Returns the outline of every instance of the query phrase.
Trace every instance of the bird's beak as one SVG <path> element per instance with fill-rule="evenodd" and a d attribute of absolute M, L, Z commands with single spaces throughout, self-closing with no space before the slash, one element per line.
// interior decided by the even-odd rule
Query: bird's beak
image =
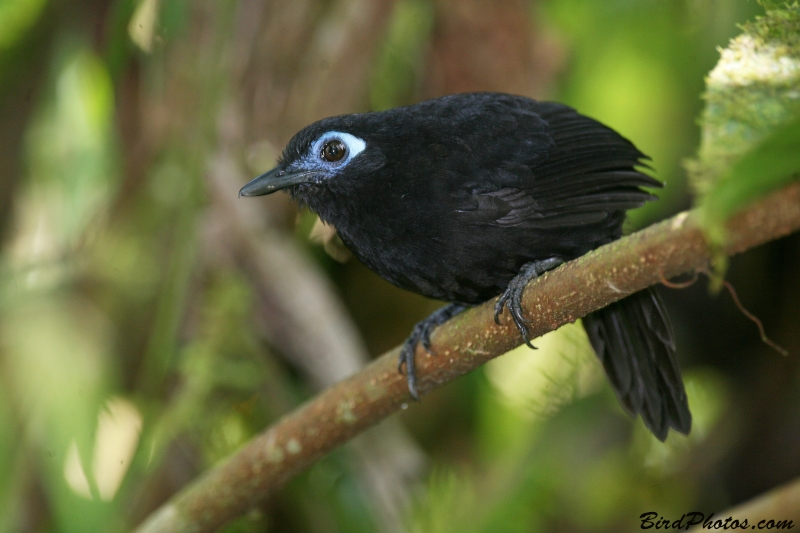
<path fill-rule="evenodd" d="M 239 196 L 257 196 L 269 194 L 279 190 L 309 181 L 315 177 L 315 172 L 307 170 L 288 170 L 277 167 L 259 176 L 248 183 L 239 191 Z"/>

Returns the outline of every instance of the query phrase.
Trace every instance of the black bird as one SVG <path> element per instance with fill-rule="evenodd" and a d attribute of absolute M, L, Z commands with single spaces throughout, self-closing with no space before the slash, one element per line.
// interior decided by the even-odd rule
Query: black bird
<path fill-rule="evenodd" d="M 330 117 L 307 126 L 291 139 L 274 169 L 249 182 L 239 193 L 245 197 L 267 194 L 283 189 L 334 227 L 345 244 L 365 265 L 396 286 L 451 303 L 417 324 L 402 350 L 399 366 L 405 365 L 410 393 L 417 398 L 414 353 L 419 342 L 429 351 L 431 330 L 465 309 L 501 294 L 495 309 L 495 321 L 506 307 L 526 342 L 530 343 L 519 299 L 527 282 L 546 271 L 620 237 L 626 211 L 656 198 L 640 187 L 662 187 L 659 181 L 635 169 L 647 157 L 615 131 L 561 104 L 496 93 L 473 93 L 452 95 L 386 111 Z M 651 288 L 628 297 L 584 318 L 582 323 L 621 403 L 633 417 L 640 413 L 646 426 L 663 441 L 670 427 L 687 435 L 692 420 L 676 357 L 671 324 L 658 294 Z"/>

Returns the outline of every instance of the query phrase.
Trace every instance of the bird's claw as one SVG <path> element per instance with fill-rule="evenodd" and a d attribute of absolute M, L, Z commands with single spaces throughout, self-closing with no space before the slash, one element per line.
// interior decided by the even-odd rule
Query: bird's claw
<path fill-rule="evenodd" d="M 545 272 L 564 262 L 558 258 L 550 258 L 545 260 L 528 263 L 523 266 L 517 276 L 513 278 L 504 292 L 498 299 L 494 308 L 494 319 L 496 323 L 500 324 L 499 318 L 505 308 L 507 308 L 521 335 L 526 345 L 533 349 L 537 349 L 530 341 L 527 325 L 528 321 L 523 315 L 522 298 L 525 288 L 529 282 Z"/>
<path fill-rule="evenodd" d="M 405 364 L 409 392 L 414 400 L 419 401 L 420 399 L 417 389 L 416 382 L 415 360 L 414 359 L 416 349 L 419 339 L 415 334 L 417 329 L 415 327 L 415 332 L 406 340 L 401 349 L 398 361 L 398 372 L 402 373 L 402 368 Z"/>
<path fill-rule="evenodd" d="M 430 335 L 437 324 L 430 317 L 415 325 L 410 336 L 406 340 L 402 347 L 398 361 L 398 371 L 402 373 L 402 366 L 406 365 L 407 377 L 409 391 L 413 399 L 419 401 L 419 397 L 416 385 L 415 358 L 414 360 L 417 345 L 421 344 L 427 353 L 433 355 L 431 351 Z"/>
<path fill-rule="evenodd" d="M 430 336 L 434 329 L 465 309 L 464 305 L 452 303 L 432 313 L 429 317 L 417 323 L 401 349 L 398 361 L 398 371 L 402 373 L 402 369 L 405 364 L 409 391 L 413 399 L 418 401 L 420 398 L 418 392 L 414 358 L 417 345 L 421 344 L 427 353 L 432 356 Z"/>
<path fill-rule="evenodd" d="M 494 314 L 495 323 L 500 324 L 499 317 L 506 307 L 525 342 L 530 348 L 535 349 L 530 340 L 527 326 L 528 320 L 522 315 L 522 305 L 521 301 L 528 279 L 521 279 L 523 276 L 517 276 L 511 282 L 504 293 L 500 297 L 495 305 Z"/>
<path fill-rule="evenodd" d="M 494 320 L 496 324 L 500 325 L 501 323 L 499 318 L 502 313 L 507 302 L 509 298 L 509 293 L 508 289 L 502 294 L 501 294 L 494 306 Z"/>

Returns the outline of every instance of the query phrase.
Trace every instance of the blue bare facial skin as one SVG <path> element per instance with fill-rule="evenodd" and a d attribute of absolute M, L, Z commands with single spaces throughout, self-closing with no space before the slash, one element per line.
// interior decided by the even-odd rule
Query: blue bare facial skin
<path fill-rule="evenodd" d="M 240 190 L 239 196 L 255 196 L 267 194 L 289 187 L 335 177 L 354 158 L 364 151 L 366 144 L 364 140 L 347 133 L 334 131 L 328 131 L 319 136 L 310 146 L 305 154 L 288 165 L 281 165 L 251 181 Z"/>
<path fill-rule="evenodd" d="M 387 111 L 330 117 L 305 127 L 290 140 L 276 166 L 241 188 L 240 196 L 257 196 L 284 190 L 335 228 L 342 240 L 365 265 L 396 286 L 450 303 L 416 325 L 402 349 L 397 367 L 406 374 L 411 397 L 420 399 L 414 357 L 418 344 L 431 353 L 431 331 L 465 309 L 499 296 L 495 309 L 496 322 L 506 312 L 531 348 L 521 296 L 527 283 L 547 271 L 621 237 L 626 212 L 656 198 L 644 188 L 661 188 L 660 182 L 639 170 L 648 158 L 617 132 L 565 105 L 498 93 L 470 93 L 447 96 Z M 671 323 L 658 293 L 651 288 L 627 297 L 582 319 L 588 337 L 623 408 L 632 416 L 641 416 L 646 427 L 663 442 L 671 429 L 687 435 L 691 428 L 691 416 L 677 359 Z"/>

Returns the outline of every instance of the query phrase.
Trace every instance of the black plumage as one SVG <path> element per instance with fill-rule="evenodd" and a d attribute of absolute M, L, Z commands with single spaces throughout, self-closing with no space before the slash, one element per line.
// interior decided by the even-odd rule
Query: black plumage
<path fill-rule="evenodd" d="M 474 93 L 448 96 L 382 112 L 330 117 L 305 127 L 289 142 L 276 168 L 247 184 L 239 194 L 251 196 L 286 188 L 292 196 L 335 227 L 343 241 L 364 264 L 395 285 L 451 304 L 418 324 L 404 348 L 400 363 L 406 366 L 410 389 L 416 395 L 413 353 L 419 341 L 428 348 L 429 331 L 463 309 L 502 294 L 496 314 L 508 309 L 527 341 L 527 333 L 519 302 L 525 283 L 545 271 L 620 237 L 626 211 L 656 198 L 641 187 L 661 187 L 661 183 L 636 169 L 646 157 L 618 133 L 562 104 L 538 102 L 522 97 L 493 93 Z M 692 420 L 676 360 L 672 331 L 665 311 L 654 289 L 630 296 L 584 319 L 584 326 L 622 404 L 633 415 L 640 414 L 648 428 L 663 441 L 670 427 L 687 434 Z"/>

